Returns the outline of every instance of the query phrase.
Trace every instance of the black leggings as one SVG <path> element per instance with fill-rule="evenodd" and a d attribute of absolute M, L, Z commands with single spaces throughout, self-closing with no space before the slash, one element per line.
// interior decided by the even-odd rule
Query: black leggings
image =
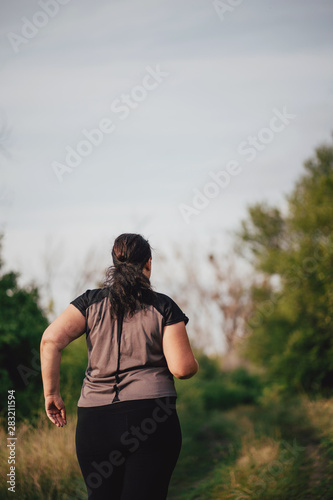
<path fill-rule="evenodd" d="M 176 409 L 176 398 L 172 397 L 121 402 L 99 407 L 78 407 L 78 418 L 76 432 L 76 450 L 79 463 L 88 492 L 88 500 L 166 500 L 169 483 L 181 449 L 181 431 Z"/>

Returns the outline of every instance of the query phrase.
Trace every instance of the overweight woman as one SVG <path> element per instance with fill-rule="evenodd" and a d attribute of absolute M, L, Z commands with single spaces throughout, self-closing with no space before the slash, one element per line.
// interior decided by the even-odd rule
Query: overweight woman
<path fill-rule="evenodd" d="M 66 422 L 66 411 L 59 389 L 59 378 L 61 351 L 71 342 L 85 333 L 88 352 L 88 363 L 77 408 L 78 414 L 75 440 L 77 457 L 87 489 L 89 500 L 166 500 L 168 486 L 181 449 L 181 432 L 176 407 L 176 395 L 173 376 L 180 379 L 191 378 L 198 370 L 198 364 L 193 355 L 185 327 L 189 319 L 170 297 L 152 290 L 150 283 L 151 267 L 151 249 L 148 241 L 138 234 L 122 234 L 115 240 L 112 252 L 113 266 L 108 268 L 104 288 L 89 290 L 71 302 L 67 308 L 44 332 L 41 342 L 41 361 L 46 413 L 51 422 L 61 428 Z"/>

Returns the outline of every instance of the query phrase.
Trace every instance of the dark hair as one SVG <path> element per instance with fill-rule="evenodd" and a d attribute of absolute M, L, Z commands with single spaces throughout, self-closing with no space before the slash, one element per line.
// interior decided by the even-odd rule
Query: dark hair
<path fill-rule="evenodd" d="M 153 293 L 149 279 L 142 272 L 145 265 L 151 257 L 151 248 L 148 241 L 138 234 L 124 233 L 117 237 L 115 241 L 111 252 L 113 261 L 113 265 L 107 269 L 104 286 L 109 288 L 109 297 L 111 304 L 111 317 L 114 318 L 127 315 L 132 316 L 139 309 L 145 309 L 147 299 Z"/>

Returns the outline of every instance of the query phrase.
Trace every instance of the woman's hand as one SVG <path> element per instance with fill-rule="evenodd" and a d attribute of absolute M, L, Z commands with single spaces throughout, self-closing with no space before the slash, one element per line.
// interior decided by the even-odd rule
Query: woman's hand
<path fill-rule="evenodd" d="M 50 395 L 45 397 L 45 407 L 46 413 L 51 422 L 53 423 L 58 427 L 62 427 L 67 424 L 66 418 L 66 414 L 65 405 L 60 395 Z"/>

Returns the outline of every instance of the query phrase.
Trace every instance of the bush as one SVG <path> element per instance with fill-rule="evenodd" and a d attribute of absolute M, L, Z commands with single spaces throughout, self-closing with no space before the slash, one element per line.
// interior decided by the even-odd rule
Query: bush
<path fill-rule="evenodd" d="M 47 319 L 39 304 L 39 292 L 35 286 L 21 287 L 18 282 L 19 274 L 11 271 L 6 273 L 3 272 L 1 256 L 1 235 L 0 237 L 0 301 L 2 309 L 0 319 L 0 403 L 1 413 L 6 412 L 8 391 L 15 390 L 16 402 L 16 416 L 18 420 L 28 416 L 36 416 L 42 397 L 42 384 L 40 374 L 39 346 L 42 333 L 48 325 Z"/>
<path fill-rule="evenodd" d="M 179 404 L 188 409 L 190 418 L 193 419 L 194 414 L 217 409 L 229 409 L 241 404 L 251 404 L 257 402 L 263 390 L 261 379 L 256 375 L 251 374 L 243 368 L 238 368 L 233 371 L 227 373 L 222 371 L 216 358 L 211 358 L 200 352 L 197 356 L 200 366 L 198 374 L 192 379 L 185 382 L 181 381 L 176 383 L 177 391 L 179 395 Z"/>

